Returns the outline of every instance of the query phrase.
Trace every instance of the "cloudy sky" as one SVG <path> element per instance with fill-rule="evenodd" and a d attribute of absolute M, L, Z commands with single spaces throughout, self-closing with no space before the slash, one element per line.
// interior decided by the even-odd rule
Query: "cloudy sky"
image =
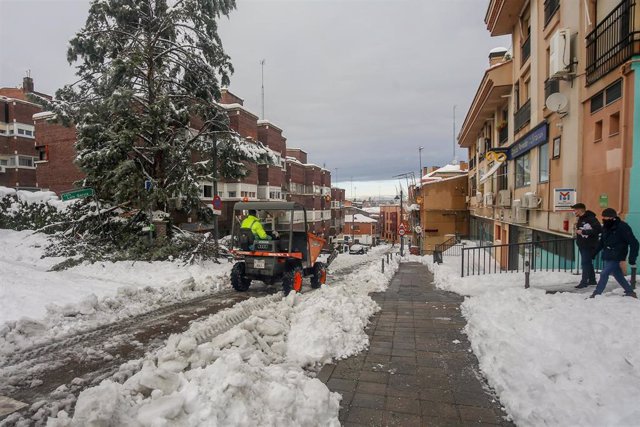
<path fill-rule="evenodd" d="M 483 21 L 489 0 L 237 0 L 237 10 L 220 23 L 220 35 L 236 69 L 229 89 L 245 100 L 245 106 L 260 116 L 261 108 L 261 59 L 265 59 L 265 117 L 283 129 L 290 147 L 300 147 L 309 153 L 309 161 L 331 170 L 335 179 L 358 197 L 394 194 L 398 181 L 390 180 L 394 175 L 419 170 L 418 147 L 423 146 L 422 165 L 444 165 L 453 159 L 453 109 L 456 105 L 457 132 L 488 62 L 488 51 L 495 46 L 511 47 L 508 38 L 490 38 Z M 0 53 L 0 86 L 17 86 L 27 70 L 31 70 L 37 90 L 50 93 L 74 79 L 74 71 L 66 62 L 66 43 L 83 24 L 88 10 L 89 0 L 0 0 L 0 40 L 4 40 Z M 466 157 L 465 151 L 457 150 L 455 154 L 460 160 Z"/>

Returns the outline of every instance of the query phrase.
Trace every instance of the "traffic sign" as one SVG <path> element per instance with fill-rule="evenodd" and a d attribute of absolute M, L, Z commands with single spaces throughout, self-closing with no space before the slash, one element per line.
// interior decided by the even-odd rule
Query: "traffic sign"
<path fill-rule="evenodd" d="M 401 223 L 399 227 L 398 233 L 400 236 L 404 236 L 406 232 L 405 229 L 405 228 L 403 223 Z"/>
<path fill-rule="evenodd" d="M 219 195 L 215 195 L 212 201 L 213 209 L 216 210 L 221 210 L 222 208 L 222 203 L 221 199 Z"/>
<path fill-rule="evenodd" d="M 90 197 L 95 195 L 93 188 L 82 188 L 84 189 L 75 190 L 64 193 L 61 196 L 62 201 L 66 201 L 76 199 Z"/>

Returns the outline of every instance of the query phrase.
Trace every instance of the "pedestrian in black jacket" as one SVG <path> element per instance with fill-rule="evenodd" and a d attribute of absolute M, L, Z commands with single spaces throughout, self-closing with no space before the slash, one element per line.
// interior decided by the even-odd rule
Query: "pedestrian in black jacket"
<path fill-rule="evenodd" d="M 604 264 L 597 286 L 591 297 L 602 294 L 608 282 L 609 275 L 613 275 L 618 282 L 625 290 L 625 296 L 637 297 L 636 293 L 632 289 L 620 267 L 620 263 L 626 260 L 628 255 L 628 260 L 632 267 L 635 266 L 640 246 L 629 225 L 621 220 L 614 209 L 608 208 L 602 212 L 603 222 L 603 231 L 596 252 L 602 251 L 602 257 Z"/>
<path fill-rule="evenodd" d="M 576 223 L 576 232 L 577 236 L 576 241 L 581 257 L 582 277 L 580 282 L 575 288 L 584 288 L 592 285 L 596 285 L 595 272 L 592 260 L 595 256 L 602 227 L 594 212 L 586 210 L 586 206 L 582 203 L 577 203 L 572 206 L 574 213 L 578 219 Z"/>

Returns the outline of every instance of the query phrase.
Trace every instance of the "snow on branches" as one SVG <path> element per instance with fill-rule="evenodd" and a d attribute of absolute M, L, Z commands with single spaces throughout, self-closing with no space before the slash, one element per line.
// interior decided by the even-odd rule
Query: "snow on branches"
<path fill-rule="evenodd" d="M 233 68 L 218 36 L 216 19 L 228 15 L 235 6 L 235 0 L 94 0 L 85 25 L 70 42 L 68 61 L 77 64 L 78 81 L 59 90 L 53 111 L 60 117 L 72 119 L 77 129 L 77 163 L 86 174 L 84 185 L 94 187 L 101 198 L 116 204 L 129 202 L 143 208 L 165 208 L 170 200 L 180 198 L 185 209 L 195 208 L 199 205 L 200 181 L 213 175 L 212 157 L 218 159 L 218 175 L 225 178 L 240 178 L 247 174 L 246 161 L 276 163 L 274 154 L 261 144 L 245 140 L 230 130 L 228 116 L 218 104 L 221 86 L 228 85 Z"/>

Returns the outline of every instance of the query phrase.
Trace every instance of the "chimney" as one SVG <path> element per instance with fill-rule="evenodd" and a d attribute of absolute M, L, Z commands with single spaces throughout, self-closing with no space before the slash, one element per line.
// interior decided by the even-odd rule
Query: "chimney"
<path fill-rule="evenodd" d="M 34 92 L 34 84 L 33 79 L 29 76 L 25 76 L 23 79 L 23 92 L 26 93 L 30 93 Z"/>
<path fill-rule="evenodd" d="M 489 63 L 490 67 L 504 62 L 507 61 L 507 55 L 508 51 L 506 48 L 502 47 L 498 47 L 493 49 L 492 49 L 489 54 Z"/>

